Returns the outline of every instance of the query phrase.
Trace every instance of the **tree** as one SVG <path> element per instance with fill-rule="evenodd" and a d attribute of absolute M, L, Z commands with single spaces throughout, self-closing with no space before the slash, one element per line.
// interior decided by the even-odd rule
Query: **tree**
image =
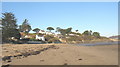
<path fill-rule="evenodd" d="M 74 30 L 77 32 L 78 32 L 78 30 Z"/>
<path fill-rule="evenodd" d="M 68 34 L 71 32 L 72 28 L 71 27 L 66 29 L 65 28 L 65 33 Z"/>
<path fill-rule="evenodd" d="M 87 30 L 83 32 L 83 35 L 87 35 L 88 36 L 92 35 L 92 31 L 91 30 L 89 31 Z"/>
<path fill-rule="evenodd" d="M 21 36 L 21 34 L 20 34 L 18 29 L 14 29 L 10 28 L 2 31 L 4 32 L 3 37 L 7 37 L 9 38 L 13 37 L 17 39 L 19 39 Z M 3 38 L 3 39 L 4 39 L 5 38 Z"/>
<path fill-rule="evenodd" d="M 100 33 L 98 32 L 93 32 L 93 36 L 94 36 L 98 38 L 100 37 Z"/>
<path fill-rule="evenodd" d="M 90 30 L 89 33 L 89 35 L 92 35 L 92 30 Z"/>
<path fill-rule="evenodd" d="M 1 23 L 2 31 L 2 38 L 3 42 L 9 42 L 9 41 L 11 37 L 15 37 L 15 38 L 19 39 L 21 35 L 20 34 L 17 28 L 17 24 L 16 23 L 17 21 L 13 13 L 9 13 L 5 12 L 7 13 L 2 13 L 3 17 L 2 15 L 2 25 Z"/>
<path fill-rule="evenodd" d="M 69 34 L 71 32 L 72 28 L 71 27 L 66 29 L 61 29 L 59 26 L 58 28 L 57 26 L 56 31 L 59 32 L 63 35 Z"/>
<path fill-rule="evenodd" d="M 28 32 L 32 29 L 30 25 L 31 24 L 29 24 L 27 19 L 25 19 L 23 23 L 21 23 L 23 24 L 19 26 L 19 31 L 21 32 L 30 33 Z"/>
<path fill-rule="evenodd" d="M 67 34 L 66 33 L 66 30 L 64 29 L 60 29 L 59 32 L 63 35 Z"/>
<path fill-rule="evenodd" d="M 56 32 L 60 32 L 60 29 L 62 28 L 58 27 L 56 28 Z"/>
<path fill-rule="evenodd" d="M 3 17 L 2 15 L 2 27 L 3 29 L 7 29 L 11 28 L 16 29 L 17 27 L 17 23 L 16 25 L 17 20 L 14 15 L 15 14 L 9 13 L 5 12 L 7 13 L 2 13 Z"/>
<path fill-rule="evenodd" d="M 41 30 L 39 28 L 37 28 L 33 29 L 33 31 L 37 33 Z"/>
<path fill-rule="evenodd" d="M 55 29 L 52 27 L 48 27 L 47 30 L 50 30 L 48 31 L 52 32 L 50 31 Z"/>
<path fill-rule="evenodd" d="M 83 35 L 89 35 L 89 31 L 87 30 L 83 32 Z"/>

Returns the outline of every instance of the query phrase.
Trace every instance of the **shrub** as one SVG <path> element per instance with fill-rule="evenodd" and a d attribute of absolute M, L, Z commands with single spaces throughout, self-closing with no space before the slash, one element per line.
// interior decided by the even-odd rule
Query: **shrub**
<path fill-rule="evenodd" d="M 54 43 L 52 42 L 56 43 L 54 42 L 60 42 L 58 38 L 52 38 L 48 40 L 48 43 Z"/>
<path fill-rule="evenodd" d="M 69 36 L 69 38 L 66 38 L 66 41 L 82 41 L 82 38 L 77 36 Z"/>
<path fill-rule="evenodd" d="M 46 35 L 45 37 L 46 41 L 51 40 L 49 39 L 54 38 L 54 36 L 52 35 Z"/>
<path fill-rule="evenodd" d="M 60 42 L 60 40 L 56 37 L 55 37 L 52 35 L 46 35 L 45 38 L 48 43 L 54 43 L 52 42 L 56 43 L 54 42 Z"/>

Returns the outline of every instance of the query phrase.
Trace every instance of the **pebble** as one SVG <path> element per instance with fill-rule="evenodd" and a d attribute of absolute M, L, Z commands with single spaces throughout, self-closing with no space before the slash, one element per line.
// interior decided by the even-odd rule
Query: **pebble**
<path fill-rule="evenodd" d="M 39 60 L 43 62 L 45 60 Z"/>
<path fill-rule="evenodd" d="M 79 59 L 77 60 L 81 60 L 83 59 Z"/>
<path fill-rule="evenodd" d="M 69 65 L 66 63 L 64 63 L 64 65 Z"/>

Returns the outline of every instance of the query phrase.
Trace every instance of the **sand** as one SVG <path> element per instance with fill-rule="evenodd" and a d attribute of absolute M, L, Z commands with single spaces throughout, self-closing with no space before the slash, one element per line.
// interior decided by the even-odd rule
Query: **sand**
<path fill-rule="evenodd" d="M 14 65 L 66 65 L 64 64 L 71 65 L 118 65 L 118 45 L 109 45 L 93 46 L 78 46 L 74 45 L 62 44 L 49 44 L 51 45 L 55 45 L 56 48 L 52 48 L 41 52 L 39 53 L 41 54 L 33 55 L 26 57 L 18 59 L 12 59 L 12 61 L 7 64 Z M 37 47 L 40 46 L 39 44 L 35 45 L 34 43 L 34 47 L 37 46 Z M 20 48 L 20 47 L 15 47 L 17 48 L 15 49 L 19 48 Z M 29 47 L 32 48 L 33 46 L 30 47 L 30 44 Z M 48 44 L 45 45 L 48 46 Z M 21 47 L 21 48 L 23 48 L 25 47 Z M 17 49 L 19 50 L 21 49 Z M 5 49 L 5 46 L 4 47 Z M 7 50 L 7 47 L 6 48 Z"/>
<path fill-rule="evenodd" d="M 2 46 L 2 57 L 5 56 L 14 56 L 18 55 L 22 53 L 35 51 L 40 50 L 44 48 L 46 48 L 50 46 L 51 45 L 53 44 L 5 44 L 3 45 Z"/>

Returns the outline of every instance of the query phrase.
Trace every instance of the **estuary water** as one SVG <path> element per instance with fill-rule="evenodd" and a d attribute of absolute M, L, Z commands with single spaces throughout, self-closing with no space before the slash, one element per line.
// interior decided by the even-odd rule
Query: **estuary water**
<path fill-rule="evenodd" d="M 85 46 L 90 46 L 103 45 L 112 45 L 116 44 L 116 45 L 120 44 L 120 41 L 114 41 L 112 42 L 102 42 L 92 43 L 88 43 L 80 44 L 76 44 L 74 45 Z"/>

